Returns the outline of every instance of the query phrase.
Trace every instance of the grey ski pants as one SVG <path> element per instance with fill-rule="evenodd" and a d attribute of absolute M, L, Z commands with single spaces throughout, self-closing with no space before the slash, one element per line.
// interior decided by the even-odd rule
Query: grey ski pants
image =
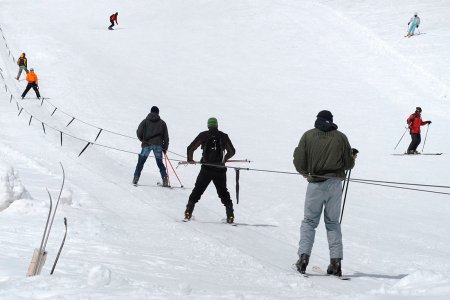
<path fill-rule="evenodd" d="M 343 258 L 343 249 L 341 227 L 339 222 L 342 193 L 342 189 L 341 180 L 332 178 L 322 182 L 312 183 L 308 184 L 305 200 L 304 209 L 304 217 L 300 229 L 300 239 L 298 253 L 299 256 L 304 253 L 310 255 L 311 253 L 315 237 L 315 232 L 320 220 L 323 209 L 324 213 L 324 220 L 326 228 L 330 254 L 330 258 Z"/>

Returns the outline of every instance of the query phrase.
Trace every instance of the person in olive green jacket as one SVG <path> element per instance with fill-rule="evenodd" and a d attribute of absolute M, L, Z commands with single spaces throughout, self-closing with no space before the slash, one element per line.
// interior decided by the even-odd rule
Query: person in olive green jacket
<path fill-rule="evenodd" d="M 345 178 L 345 171 L 354 168 L 356 154 L 354 154 L 346 136 L 337 130 L 338 126 L 333 121 L 333 116 L 330 111 L 324 110 L 317 115 L 314 128 L 304 133 L 294 152 L 294 158 L 293 162 L 297 171 L 309 181 L 305 198 L 304 215 L 300 230 L 300 239 L 298 252 L 299 258 L 296 264 L 298 271 L 304 274 L 309 261 L 315 237 L 315 230 L 318 226 L 323 209 L 330 254 L 330 264 L 327 270 L 327 274 L 342 276 L 341 263 L 343 256 L 343 250 L 341 229 L 339 221 L 342 193 L 341 181 Z"/>

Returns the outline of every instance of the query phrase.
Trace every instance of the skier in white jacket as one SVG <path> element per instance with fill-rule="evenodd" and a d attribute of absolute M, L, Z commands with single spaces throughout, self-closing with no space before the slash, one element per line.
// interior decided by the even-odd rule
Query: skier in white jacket
<path fill-rule="evenodd" d="M 409 28 L 406 36 L 404 37 L 408 37 L 408 38 L 414 35 L 414 33 L 415 29 L 419 27 L 420 23 L 420 18 L 418 15 L 418 13 L 415 13 L 413 17 L 412 16 L 409 22 L 408 21 Z"/>

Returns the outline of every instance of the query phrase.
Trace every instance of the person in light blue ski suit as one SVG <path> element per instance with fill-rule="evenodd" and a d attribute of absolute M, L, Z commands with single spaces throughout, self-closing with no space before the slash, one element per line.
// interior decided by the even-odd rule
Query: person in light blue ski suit
<path fill-rule="evenodd" d="M 404 37 L 408 37 L 408 38 L 414 35 L 414 33 L 415 29 L 419 27 L 420 23 L 420 18 L 419 18 L 417 13 L 415 13 L 413 17 L 412 16 L 409 22 L 408 21 L 409 28 L 406 36 Z"/>

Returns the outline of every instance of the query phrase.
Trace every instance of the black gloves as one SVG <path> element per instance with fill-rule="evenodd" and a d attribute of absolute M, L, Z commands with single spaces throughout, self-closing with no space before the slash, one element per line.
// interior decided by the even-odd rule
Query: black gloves
<path fill-rule="evenodd" d="M 350 149 L 352 150 L 352 155 L 358 154 L 360 152 L 355 148 Z"/>
<path fill-rule="evenodd" d="M 433 123 L 431 121 L 427 121 L 428 125 L 429 124 Z"/>

